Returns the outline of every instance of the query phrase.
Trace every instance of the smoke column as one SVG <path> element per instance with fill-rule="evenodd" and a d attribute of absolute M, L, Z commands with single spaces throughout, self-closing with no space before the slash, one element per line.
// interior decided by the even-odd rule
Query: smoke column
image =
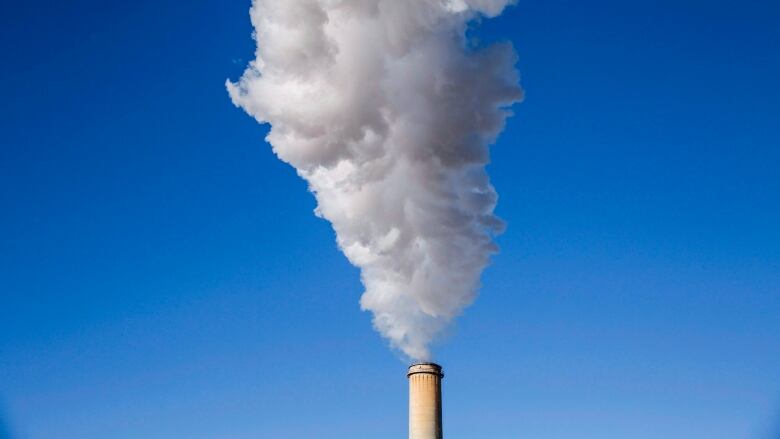
<path fill-rule="evenodd" d="M 258 46 L 255 58 L 237 83 L 225 83 L 233 102 L 261 122 L 272 125 L 267 139 L 280 159 L 293 166 L 308 183 L 318 202 L 315 213 L 331 222 L 339 246 L 350 262 L 360 268 L 365 291 L 360 301 L 362 309 L 372 311 L 374 327 L 412 360 L 428 360 L 430 342 L 477 297 L 482 271 L 497 250 L 492 238 L 503 230 L 503 223 L 493 213 L 498 198 L 484 167 L 489 161 L 489 146 L 503 129 L 509 106 L 521 99 L 515 52 L 509 43 L 482 48 L 472 47 L 465 37 L 467 26 L 476 19 L 498 16 L 512 0 L 254 0 L 250 13 Z"/>

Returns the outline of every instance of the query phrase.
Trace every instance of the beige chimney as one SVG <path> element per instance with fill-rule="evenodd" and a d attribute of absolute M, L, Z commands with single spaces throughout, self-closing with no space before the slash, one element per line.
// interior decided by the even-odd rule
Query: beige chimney
<path fill-rule="evenodd" d="M 443 377 L 442 367 L 433 363 L 419 363 L 409 367 L 407 375 L 409 382 L 409 439 L 443 439 L 442 416 L 441 381 Z"/>

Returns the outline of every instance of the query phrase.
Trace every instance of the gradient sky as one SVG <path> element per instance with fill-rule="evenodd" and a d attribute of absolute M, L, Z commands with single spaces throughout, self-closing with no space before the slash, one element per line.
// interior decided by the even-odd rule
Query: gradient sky
<path fill-rule="evenodd" d="M 314 200 L 291 168 L 277 160 L 263 140 L 266 130 L 230 103 L 223 82 L 237 79 L 253 53 L 247 1 L 5 2 L 0 13 L 0 304 L 0 439 L 395 439 L 407 437 L 405 364 L 370 327 L 370 315 L 359 310 L 359 274 L 338 251 L 329 224 L 313 216 Z M 517 47 L 527 97 L 493 150 L 492 179 L 501 196 L 498 213 L 510 226 L 499 240 L 502 250 L 486 273 L 481 297 L 434 350 L 445 369 L 445 430 L 448 439 L 774 439 L 780 435 L 780 86 L 780 5 L 776 1 L 658 0 L 652 2 L 521 0 L 519 5 L 473 32 L 480 41 L 511 40 Z"/>

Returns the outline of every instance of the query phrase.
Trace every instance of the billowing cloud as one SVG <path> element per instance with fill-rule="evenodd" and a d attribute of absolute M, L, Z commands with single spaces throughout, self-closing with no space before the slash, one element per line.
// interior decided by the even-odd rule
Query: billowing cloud
<path fill-rule="evenodd" d="M 365 290 L 360 302 L 363 309 L 373 312 L 375 328 L 412 359 L 429 359 L 429 343 L 477 297 L 481 272 L 497 249 L 492 239 L 504 226 L 493 213 L 498 197 L 484 168 L 489 160 L 489 146 L 503 129 L 509 106 L 521 99 L 513 49 L 507 43 L 479 49 L 467 46 L 464 34 L 467 23 L 480 15 L 496 16 L 511 2 L 502 0 L 255 0 L 250 11 L 258 47 L 255 58 L 237 83 L 226 83 L 232 100 L 260 122 L 272 125 L 267 139 L 278 157 L 296 168 L 300 176 L 307 180 L 319 204 L 315 213 L 332 223 L 339 246 L 351 263 L 359 267 Z"/>

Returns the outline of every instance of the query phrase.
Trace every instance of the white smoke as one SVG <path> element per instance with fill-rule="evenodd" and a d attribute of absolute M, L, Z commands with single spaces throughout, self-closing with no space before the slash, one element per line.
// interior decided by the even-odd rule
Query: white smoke
<path fill-rule="evenodd" d="M 415 361 L 429 359 L 429 344 L 477 295 L 481 272 L 497 250 L 492 238 L 504 225 L 493 213 L 498 198 L 485 170 L 489 157 L 488 147 L 503 128 L 509 106 L 521 99 L 514 51 L 508 43 L 480 49 L 468 46 L 465 36 L 467 24 L 480 16 L 497 16 L 513 0 L 254 0 L 251 13 L 257 43 L 256 60 L 251 62 L 240 81 L 226 84 L 233 102 L 272 128 L 267 138 L 279 158 L 295 167 L 318 199 L 316 214 L 332 222 L 339 246 L 350 261 L 361 269 L 365 292 L 360 300 L 362 308 L 373 312 L 375 328 Z"/>

